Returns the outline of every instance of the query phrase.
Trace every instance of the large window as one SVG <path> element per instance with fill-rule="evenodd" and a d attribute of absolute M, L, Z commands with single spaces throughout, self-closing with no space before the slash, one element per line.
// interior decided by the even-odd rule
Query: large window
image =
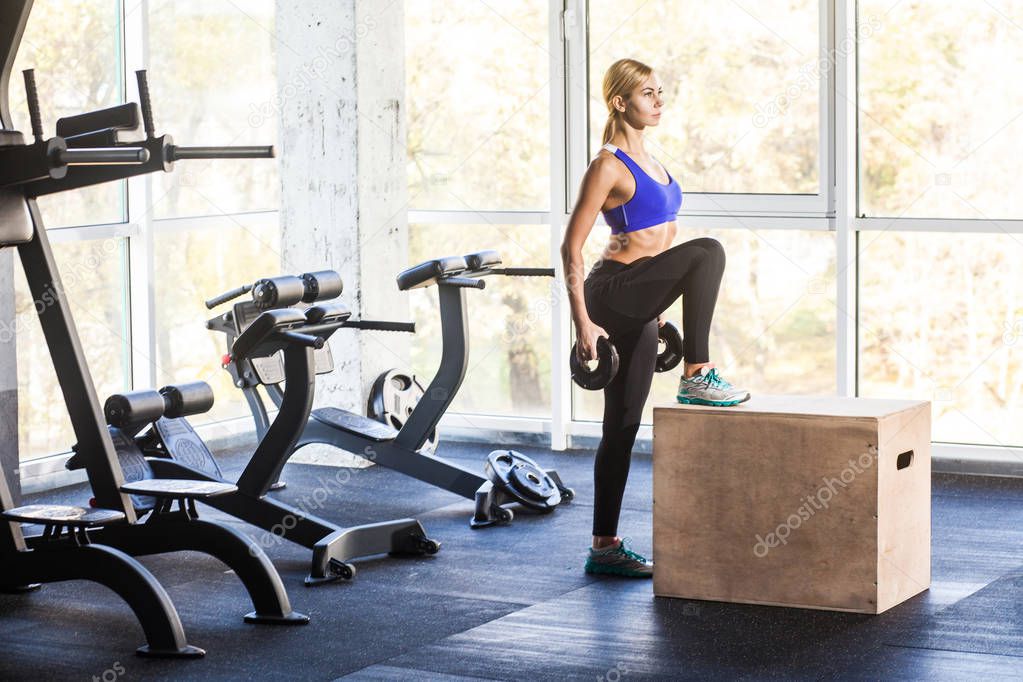
<path fill-rule="evenodd" d="M 29 136 L 31 130 L 22 73 L 26 69 L 34 69 L 44 130 L 47 136 L 52 136 L 59 118 L 115 105 L 124 101 L 121 56 L 122 14 L 119 0 L 36 0 L 12 72 L 10 88 L 10 105 L 15 129 Z M 48 227 L 110 223 L 124 220 L 124 183 L 111 183 L 41 198 L 40 207 Z"/>
<path fill-rule="evenodd" d="M 274 0 L 239 3 L 228 0 L 149 0 L 151 91 L 160 103 L 158 125 L 173 132 L 175 138 L 194 145 L 267 145 L 276 143 L 277 114 L 270 104 L 276 101 L 274 10 Z M 204 215 L 276 209 L 278 204 L 278 177 L 272 161 L 240 162 L 233 160 L 208 160 L 179 165 L 175 173 L 154 176 L 153 214 L 157 218 Z"/>
<path fill-rule="evenodd" d="M 777 0 L 716 6 L 687 1 L 520 1 L 504 3 L 424 2 L 406 3 L 406 89 L 410 203 L 410 264 L 440 255 L 497 247 L 508 265 L 552 266 L 582 172 L 599 147 L 607 113 L 600 89 L 604 72 L 617 58 L 632 57 L 653 65 L 664 86 L 667 111 L 663 124 L 647 131 L 647 150 L 669 169 L 686 191 L 679 241 L 710 235 L 724 243 L 730 260 L 712 333 L 713 357 L 728 375 L 760 392 L 830 393 L 836 390 L 836 248 L 826 214 L 830 199 L 828 89 L 833 65 L 824 59 L 830 38 L 819 30 L 828 4 L 812 0 Z M 483 292 L 467 291 L 472 332 L 469 372 L 452 410 L 471 415 L 599 421 L 603 396 L 567 386 L 567 351 L 573 341 L 561 281 L 521 281 L 493 278 Z M 435 293 L 411 293 L 418 330 L 412 363 L 419 374 L 431 377 L 441 353 Z M 652 404 L 673 399 L 678 373 L 656 377 L 644 420 L 650 421 Z M 584 249 L 587 269 L 606 244 L 606 227 L 599 219 Z M 666 314 L 680 323 L 681 301 Z M 566 412 L 556 393 L 564 388 L 570 404 Z"/>
<path fill-rule="evenodd" d="M 1023 422 L 1018 418 L 1023 404 L 1023 372 L 1018 353 L 1023 343 L 1023 287 L 1019 275 L 1019 264 L 1023 258 L 1023 236 L 1015 235 L 867 232 L 861 234 L 860 263 L 860 393 L 867 396 L 916 398 L 932 401 L 933 437 L 939 441 L 1023 446 Z"/>
<path fill-rule="evenodd" d="M 546 210 L 550 203 L 550 49 L 548 37 L 548 0 L 510 0 L 498 3 L 469 0 L 420 0 L 405 3 L 407 85 L 406 90 L 410 208 L 461 211 L 496 210 Z"/>
<path fill-rule="evenodd" d="M 409 231 L 409 264 L 440 256 L 496 248 L 506 264 L 526 267 L 549 266 L 549 226 L 538 218 L 551 207 L 550 80 L 549 0 L 516 0 L 498 3 L 424 0 L 405 4 L 407 146 L 409 207 L 421 212 L 423 220 L 412 220 Z M 451 411 L 465 413 L 550 418 L 552 279 L 491 277 L 485 290 L 465 292 L 471 329 L 469 368 Z M 440 360 L 440 325 L 435 288 L 409 293 L 418 333 L 413 343 L 411 365 L 428 382 Z"/>
<path fill-rule="evenodd" d="M 653 66 L 664 87 L 665 114 L 659 126 L 645 130 L 646 149 L 678 179 L 685 193 L 677 241 L 711 234 L 725 245 L 729 260 L 712 331 L 712 358 L 730 377 L 759 393 L 848 393 L 932 400 L 936 441 L 1023 446 L 1023 434 L 1016 425 L 1023 309 L 1012 265 L 1022 257 L 1023 204 L 1012 180 L 1021 174 L 1023 89 L 1016 75 L 1023 52 L 1023 4 L 863 0 L 857 4 L 794 0 L 714 5 L 687 0 L 571 0 L 529 4 L 413 3 L 406 19 L 412 241 L 461 245 L 481 224 L 522 223 L 536 265 L 552 265 L 582 174 L 601 143 L 607 112 L 602 93 L 603 73 L 617 59 L 630 56 Z M 515 109 L 526 83 L 550 82 L 550 117 L 529 123 L 531 130 L 548 129 L 557 148 L 528 165 L 541 172 L 551 160 L 551 178 L 551 213 L 530 188 L 549 178 L 498 175 L 546 145 L 546 133 L 488 159 L 491 165 L 470 171 L 459 154 L 472 160 L 474 147 L 455 153 L 457 139 L 499 139 L 523 118 L 492 120 L 482 112 Z M 552 420 L 564 418 L 557 395 L 573 332 L 557 287 L 548 303 L 552 319 L 531 337 L 538 369 L 552 368 L 537 415 L 552 407 Z M 454 407 L 477 414 L 533 415 L 513 394 L 523 367 L 506 361 L 487 370 L 485 398 L 469 394 Z M 569 420 L 600 420 L 602 395 L 570 388 Z M 482 330 L 505 325 L 514 307 L 493 311 L 480 299 L 485 316 L 479 333 L 490 357 L 513 355 Z M 677 376 L 656 376 L 644 421 L 653 405 L 673 398 Z M 587 268 L 601 255 L 607 230 L 599 217 L 583 253 Z M 486 61 L 456 70 L 457 55 L 479 50 L 472 26 L 487 37 Z M 438 350 L 425 342 L 417 352 L 417 363 Z M 838 125 L 843 107 L 852 107 L 851 124 Z M 514 243 L 495 235 L 494 242 L 515 254 Z M 481 186 L 486 190 L 478 200 L 458 201 Z M 418 261 L 430 254 L 413 247 L 409 257 Z M 851 176 L 852 195 L 837 187 Z M 508 87 L 493 91 L 496 73 Z M 677 320 L 681 302 L 666 314 Z M 473 116 L 459 110 L 470 100 Z"/>
<path fill-rule="evenodd" d="M 602 137 L 608 113 L 601 89 L 606 69 L 618 59 L 629 57 L 651 65 L 663 85 L 664 109 L 659 125 L 644 132 L 648 151 L 681 178 L 684 191 L 702 193 L 817 194 L 819 187 L 819 67 L 818 8 L 817 0 L 772 0 L 753 3 L 723 2 L 712 7 L 702 0 L 651 2 L 644 0 L 590 0 L 589 5 L 589 151 L 593 154 L 603 143 Z"/>
<path fill-rule="evenodd" d="M 172 172 L 40 198 L 40 205 L 99 399 L 113 392 L 202 378 L 214 385 L 218 406 L 201 420 L 243 415 L 241 396 L 218 366 L 224 343 L 204 329 L 204 297 L 279 270 L 279 233 L 275 213 L 277 202 L 278 175 L 274 161 L 180 162 Z M 30 128 L 20 70 L 34 68 L 46 135 L 52 137 L 57 118 L 137 100 L 134 69 L 148 68 L 157 133 L 170 133 L 179 145 L 275 144 L 277 114 L 255 117 L 275 93 L 274 0 L 235 3 L 228 0 L 124 2 L 120 0 L 36 0 L 16 62 L 10 90 L 14 126 L 28 135 Z M 67 451 L 75 441 L 25 278 L 16 279 L 16 318 L 18 365 L 20 454 L 24 460 Z"/>
<path fill-rule="evenodd" d="M 1023 170 L 1023 88 L 1018 77 L 1023 50 L 1023 2 L 961 3 L 949 0 L 897 3 L 863 0 L 859 4 L 858 216 L 859 310 L 859 394 L 869 396 L 931 399 L 935 441 L 1023 447 L 1020 340 L 1023 336 L 1023 313 L 1018 264 L 1023 253 L 1023 203 L 1015 181 Z M 862 26 L 875 27 L 864 36 Z"/>
<path fill-rule="evenodd" d="M 869 26 L 872 21 L 880 29 L 859 40 L 859 134 L 861 154 L 860 214 L 870 216 L 994 219 L 1023 219 L 1023 195 L 1018 190 L 1018 179 L 1023 172 L 1023 83 L 1019 77 L 1023 54 L 1023 1 L 967 3 L 950 0 L 935 0 L 895 3 L 888 0 L 860 0 L 860 24 Z"/>
<path fill-rule="evenodd" d="M 550 418 L 552 287 L 559 286 L 551 277 L 486 277 L 486 289 L 466 290 L 465 295 L 470 330 L 468 367 L 464 381 L 450 409 L 455 412 Z M 534 267 L 547 265 L 547 232 L 534 226 L 488 225 L 430 225 L 410 225 L 409 240 L 409 260 L 415 263 L 450 254 L 467 254 L 486 249 L 497 249 L 508 266 Z M 435 373 L 440 361 L 441 335 L 437 288 L 431 287 L 410 292 L 411 311 L 417 328 L 416 341 L 413 345 L 412 366 L 419 377 L 429 380 Z"/>
<path fill-rule="evenodd" d="M 131 388 L 130 330 L 126 296 L 127 261 L 126 240 L 121 238 L 53 243 L 53 251 L 94 383 L 101 397 Z M 29 459 L 69 450 L 74 441 L 71 425 L 38 317 L 37 308 L 19 268 L 15 289 L 15 323 L 18 363 L 19 417 L 19 450 L 21 459 Z"/>
<path fill-rule="evenodd" d="M 729 378 L 760 393 L 846 393 L 932 400 L 936 441 L 1023 446 L 1018 420 L 1023 304 L 1015 283 L 1023 240 L 1023 202 L 1013 183 L 1023 170 L 1023 87 L 1017 78 L 1023 51 L 1023 2 L 962 3 L 951 0 L 777 0 L 713 4 L 688 0 L 510 0 L 506 2 L 418 0 L 404 4 L 409 242 L 409 264 L 440 255 L 497 248 L 508 265 L 553 267 L 581 177 L 599 147 L 607 112 L 600 89 L 607 66 L 631 56 L 653 66 L 665 87 L 665 118 L 645 135 L 647 150 L 671 172 L 685 191 L 677 241 L 710 235 L 724 243 L 729 262 L 711 334 L 712 358 Z M 218 397 L 213 419 L 247 414 L 218 364 L 223 340 L 203 330 L 205 296 L 279 269 L 275 162 L 182 162 L 173 173 L 44 198 L 41 204 L 61 267 L 75 280 L 70 299 L 99 392 L 201 378 L 214 383 Z M 149 67 L 157 127 L 183 144 L 269 144 L 276 143 L 274 2 L 73 0 L 37 0 L 15 69 L 35 67 L 48 134 L 58 117 L 135 99 L 133 69 Z M 465 291 L 471 328 L 469 371 L 452 411 L 542 432 L 593 433 L 602 396 L 577 390 L 567 380 L 567 356 L 573 337 L 561 280 L 493 277 L 483 291 Z M 56 387 L 23 284 L 18 286 L 21 429 L 25 458 L 69 448 L 70 439 Z M 409 293 L 418 332 L 408 363 L 419 374 L 432 377 L 440 352 L 436 290 Z M 647 409 L 674 396 L 677 373 L 656 377 Z M 601 254 L 608 228 L 599 217 L 585 249 L 587 268 Z M 19 74 L 10 88 L 16 125 L 29 129 Z M 667 312 L 678 321 L 682 302 Z"/>

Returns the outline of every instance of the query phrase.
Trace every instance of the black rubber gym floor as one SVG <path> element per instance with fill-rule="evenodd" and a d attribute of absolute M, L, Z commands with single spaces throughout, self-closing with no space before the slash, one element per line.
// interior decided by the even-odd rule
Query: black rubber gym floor
<path fill-rule="evenodd" d="M 304 588 L 308 551 L 270 540 L 266 548 L 286 581 L 294 607 L 313 619 L 306 627 L 280 628 L 246 625 L 241 618 L 251 607 L 239 582 L 216 560 L 190 553 L 142 559 L 172 594 L 192 644 L 208 649 L 206 658 L 192 661 L 145 660 L 132 655 L 142 641 L 141 630 L 126 605 L 102 587 L 83 582 L 48 585 L 29 595 L 0 595 L 1 679 L 259 679 L 302 680 L 465 679 L 589 680 L 674 679 L 946 679 L 1023 677 L 1023 480 L 937 475 L 933 487 L 933 585 L 927 592 L 879 616 L 654 598 L 650 582 L 588 577 L 581 570 L 588 539 L 592 493 L 592 450 L 561 453 L 513 446 L 557 470 L 577 492 L 577 500 L 546 517 L 519 513 L 512 525 L 473 531 L 467 527 L 472 503 L 380 467 L 353 471 L 300 464 L 288 464 L 282 496 L 295 504 L 304 494 L 306 507 L 335 522 L 348 525 L 405 516 L 417 516 L 444 547 L 435 557 L 360 561 L 354 582 Z M 620 527 L 640 551 L 649 551 L 651 540 L 651 468 L 649 455 L 636 455 Z M 491 447 L 470 443 L 443 443 L 439 453 L 458 460 L 480 462 Z M 87 496 L 82 485 L 31 498 L 81 503 Z M 207 508 L 203 516 L 228 521 L 263 540 L 268 536 Z M 237 454 L 223 459 L 226 471 L 236 473 L 245 460 Z"/>

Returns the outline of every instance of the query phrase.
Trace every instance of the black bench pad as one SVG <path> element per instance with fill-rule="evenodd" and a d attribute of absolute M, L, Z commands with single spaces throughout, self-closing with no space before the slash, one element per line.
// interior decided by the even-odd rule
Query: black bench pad
<path fill-rule="evenodd" d="M 235 492 L 238 488 L 232 484 L 221 482 L 180 479 L 147 479 L 122 485 L 120 489 L 126 493 L 149 496 L 160 498 L 183 499 L 189 498 L 202 499 Z"/>
<path fill-rule="evenodd" d="M 114 522 L 123 521 L 126 517 L 121 511 L 62 505 L 29 505 L 16 508 L 3 512 L 2 516 L 9 521 L 40 524 L 56 524 L 85 527 L 98 526 Z"/>

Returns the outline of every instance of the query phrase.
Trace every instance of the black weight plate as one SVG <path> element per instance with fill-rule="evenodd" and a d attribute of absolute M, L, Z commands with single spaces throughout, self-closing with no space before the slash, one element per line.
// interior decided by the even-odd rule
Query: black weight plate
<path fill-rule="evenodd" d="M 486 476 L 496 486 L 508 494 L 525 507 L 540 511 L 549 511 L 561 502 L 561 495 L 554 481 L 530 458 L 516 451 L 510 450 L 497 450 L 490 453 L 484 468 Z"/>
<path fill-rule="evenodd" d="M 657 356 L 656 367 L 656 372 L 665 372 L 675 368 L 683 360 L 683 337 L 677 326 L 669 320 L 658 329 L 659 344 L 664 346 Z"/>
<path fill-rule="evenodd" d="M 619 365 L 619 358 L 616 348 L 606 337 L 601 336 L 597 338 L 596 347 L 598 364 L 595 368 L 591 369 L 577 357 L 577 344 L 573 344 L 570 354 L 570 368 L 573 381 L 582 388 L 589 390 L 600 390 L 606 387 L 616 375 Z"/>
<path fill-rule="evenodd" d="M 400 430 L 426 391 L 411 372 L 397 368 L 393 368 L 378 376 L 371 390 L 367 405 L 367 416 L 372 419 L 383 422 L 396 430 Z M 433 429 L 422 449 L 432 452 L 436 449 L 438 439 L 436 429 Z"/>
<path fill-rule="evenodd" d="M 509 473 L 508 480 L 512 488 L 523 496 L 532 498 L 540 502 L 545 502 L 557 488 L 546 474 L 535 466 L 527 465 L 514 465 Z"/>

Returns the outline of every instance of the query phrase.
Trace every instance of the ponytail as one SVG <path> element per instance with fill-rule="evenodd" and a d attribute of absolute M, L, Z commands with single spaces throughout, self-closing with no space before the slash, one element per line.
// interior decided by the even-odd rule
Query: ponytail
<path fill-rule="evenodd" d="M 602 145 L 608 143 L 613 138 L 615 131 L 617 121 L 616 110 L 609 113 L 604 129 L 602 141 Z"/>

